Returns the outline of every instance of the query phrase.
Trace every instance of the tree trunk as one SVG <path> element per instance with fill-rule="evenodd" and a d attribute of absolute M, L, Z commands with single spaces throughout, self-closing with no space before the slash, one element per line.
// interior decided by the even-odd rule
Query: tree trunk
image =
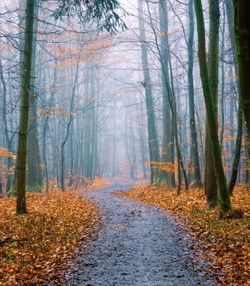
<path fill-rule="evenodd" d="M 188 76 L 189 98 L 189 119 L 190 123 L 191 143 L 191 153 L 190 151 L 192 166 L 194 169 L 194 187 L 200 187 L 202 186 L 200 170 L 199 161 L 198 149 L 197 136 L 195 120 L 194 101 L 194 95 L 193 72 L 193 53 L 194 31 L 194 19 L 193 4 L 193 0 L 189 0 L 189 27 L 188 50 Z"/>
<path fill-rule="evenodd" d="M 38 18 L 39 4 L 37 0 L 35 7 L 34 14 L 33 40 L 32 53 L 32 64 L 31 71 L 32 75 L 31 79 L 30 96 L 29 121 L 28 125 L 29 125 L 27 148 L 27 164 L 28 168 L 26 181 L 27 189 L 34 190 L 39 190 L 42 183 L 42 174 L 40 164 L 40 155 L 38 135 L 37 124 L 37 95 L 35 91 L 36 79 L 36 35 L 38 27 Z"/>
<path fill-rule="evenodd" d="M 232 209 L 232 207 L 228 190 L 223 164 L 220 147 L 218 133 L 216 111 L 211 91 L 207 65 L 206 59 L 205 28 L 202 7 L 201 0 L 194 0 L 195 5 L 197 22 L 198 44 L 198 53 L 200 69 L 200 73 L 203 90 L 207 113 L 207 119 L 209 132 L 212 144 L 212 151 L 213 159 L 215 163 L 215 168 L 217 183 L 219 188 L 220 202 L 220 207 L 222 212 L 226 212 Z"/>
<path fill-rule="evenodd" d="M 167 49 L 167 45 L 168 37 L 167 39 L 168 29 L 168 17 L 166 4 L 166 0 L 160 0 L 159 4 L 160 24 L 160 31 L 161 35 L 160 39 L 161 47 L 161 58 L 162 70 L 161 74 L 162 84 L 163 106 L 163 137 L 162 158 L 162 162 L 168 165 L 171 161 L 171 123 L 170 104 L 171 92 L 169 76 L 169 67 Z M 171 179 L 170 181 L 171 172 L 165 171 L 161 171 L 161 183 L 171 186 Z"/>
<path fill-rule="evenodd" d="M 235 147 L 234 158 L 232 167 L 232 171 L 229 184 L 229 193 L 232 195 L 235 184 L 237 179 L 240 160 L 241 150 L 243 131 L 243 115 L 242 98 L 241 87 L 239 79 L 239 67 L 237 59 L 237 54 L 236 43 L 234 33 L 234 12 L 233 1 L 231 0 L 225 0 L 229 33 L 232 49 L 235 68 L 236 74 L 236 78 L 237 88 L 239 96 L 238 117 L 238 125 L 236 141 Z"/>
<path fill-rule="evenodd" d="M 144 79 L 142 83 L 144 88 L 145 88 L 146 98 L 147 117 L 148 123 L 148 134 L 149 152 L 150 162 L 151 180 L 151 184 L 159 184 L 159 174 L 158 170 L 155 170 L 154 165 L 160 162 L 159 147 L 158 137 L 156 127 L 154 107 L 152 92 L 152 86 L 150 78 L 149 66 L 148 61 L 147 49 L 145 41 L 145 29 L 143 19 L 143 0 L 138 0 L 139 26 L 140 30 L 141 52 L 141 57 Z"/>
<path fill-rule="evenodd" d="M 76 87 L 77 83 L 79 66 L 79 61 L 77 61 L 76 72 L 75 74 L 73 86 L 71 99 L 70 106 L 69 115 L 69 119 L 67 124 L 66 133 L 65 137 L 61 145 L 61 188 L 64 193 L 65 187 L 65 180 L 64 155 L 64 147 L 68 139 L 70 130 L 71 124 L 73 120 L 73 116 L 74 100 Z"/>
<path fill-rule="evenodd" d="M 250 23 L 249 19 L 250 11 L 250 0 L 234 0 L 235 27 L 235 37 L 237 50 L 239 70 L 240 85 L 240 89 L 242 98 L 242 102 L 247 129 L 248 134 L 248 138 L 250 138 L 250 98 L 249 94 L 250 88 L 250 32 Z"/>
<path fill-rule="evenodd" d="M 18 146 L 17 159 L 17 198 L 16 211 L 17 215 L 23 214 L 27 213 L 26 204 L 26 161 L 27 143 L 28 127 L 29 105 L 30 90 L 31 72 L 32 55 L 33 33 L 34 10 L 35 4 L 35 0 L 27 0 L 26 13 L 25 37 L 24 58 L 22 77 L 21 102 L 20 113 Z"/>
<path fill-rule="evenodd" d="M 218 0 L 210 0 L 209 8 L 210 14 L 210 20 L 209 43 L 209 58 L 208 62 L 209 68 L 209 72 L 210 88 L 214 106 L 215 107 L 216 119 L 218 112 L 218 78 L 219 66 L 218 62 L 219 42 L 219 19 L 220 15 L 219 8 L 219 4 Z M 212 208 L 219 204 L 217 188 L 215 168 L 214 167 L 215 163 L 212 158 L 213 158 L 212 143 L 212 139 L 210 136 L 208 123 L 206 123 L 206 134 L 205 157 L 205 191 L 209 207 Z M 206 121 L 209 119 L 206 117 Z"/>
<path fill-rule="evenodd" d="M 238 174 L 238 168 L 240 160 L 241 147 L 243 132 L 243 124 L 242 115 L 243 117 L 242 106 L 241 97 L 239 97 L 238 116 L 238 129 L 235 148 L 234 155 L 235 153 L 232 167 L 232 171 L 229 184 L 229 194 L 232 195 L 233 193 L 234 186 L 235 186 Z"/>

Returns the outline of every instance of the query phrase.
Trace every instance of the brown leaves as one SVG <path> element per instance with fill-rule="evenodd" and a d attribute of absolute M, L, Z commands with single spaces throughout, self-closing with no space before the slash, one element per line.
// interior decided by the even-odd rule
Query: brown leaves
<path fill-rule="evenodd" d="M 219 282 L 220 285 L 246 285 L 249 278 L 249 216 L 250 202 L 248 190 L 242 187 L 235 188 L 232 203 L 236 210 L 231 213 L 225 218 L 219 218 L 219 209 L 207 210 L 207 205 L 203 189 L 192 189 L 187 192 L 183 191 L 180 196 L 176 196 L 176 190 L 163 187 L 137 187 L 132 190 L 124 192 L 115 193 L 120 196 L 124 196 L 128 198 L 162 208 L 167 210 L 178 217 L 188 230 L 192 232 L 201 243 L 202 250 L 207 259 L 213 262 L 212 269 L 223 273 L 225 277 L 225 282 Z"/>
<path fill-rule="evenodd" d="M 86 200 L 78 197 L 73 192 L 67 192 L 63 193 L 58 191 L 44 194 L 35 194 L 26 201 L 29 208 L 29 215 L 15 216 L 15 198 L 4 198 L 0 199 L 1 208 L 0 213 L 0 241 L 6 241 L 0 245 L 0 281 L 5 285 L 45 285 L 45 280 L 53 280 L 62 281 L 63 278 L 62 271 L 67 268 L 67 262 L 73 255 L 75 250 L 82 242 L 92 238 L 96 235 L 96 227 L 99 223 L 100 219 L 98 211 L 93 204 Z"/>

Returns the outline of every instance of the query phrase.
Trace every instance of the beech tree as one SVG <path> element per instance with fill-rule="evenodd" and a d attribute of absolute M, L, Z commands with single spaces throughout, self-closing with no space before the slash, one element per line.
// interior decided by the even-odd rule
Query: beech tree
<path fill-rule="evenodd" d="M 24 58 L 22 76 L 21 102 L 20 113 L 18 145 L 17 162 L 17 199 L 16 212 L 18 215 L 27 213 L 26 204 L 25 191 L 26 193 L 26 160 L 27 146 L 28 128 L 29 106 L 30 91 L 32 58 L 33 36 L 34 13 L 35 5 L 35 0 L 27 0 L 26 11 L 25 39 L 24 52 Z"/>
<path fill-rule="evenodd" d="M 160 163 L 159 147 L 158 136 L 156 128 L 155 117 L 155 112 L 153 99 L 152 92 L 152 87 L 150 77 L 149 65 L 148 61 L 147 48 L 145 40 L 146 35 L 145 34 L 145 29 L 143 19 L 143 0 L 138 0 L 138 7 L 139 27 L 140 31 L 141 51 L 141 59 L 144 79 L 142 84 L 145 89 L 146 101 L 147 112 L 148 130 L 148 142 L 149 146 L 151 178 L 151 183 L 158 184 L 160 180 L 160 176 L 159 172 L 155 168 L 155 164 Z"/>
<path fill-rule="evenodd" d="M 249 94 L 250 86 L 250 75 L 249 71 L 250 63 L 250 25 L 249 20 L 250 6 L 250 2 L 247 0 L 234 0 L 235 27 L 235 35 L 239 68 L 240 87 L 242 99 L 243 108 L 248 134 L 248 138 L 250 138 L 250 98 Z"/>
<path fill-rule="evenodd" d="M 220 20 L 219 1 L 210 1 L 209 4 L 210 13 L 209 40 L 209 58 L 208 63 L 210 88 L 214 106 L 217 119 L 218 113 L 218 92 L 219 70 L 219 64 L 218 60 L 219 52 L 219 26 Z M 207 199 L 208 205 L 212 208 L 218 205 L 219 201 L 217 187 L 215 166 L 216 162 L 213 161 L 212 140 L 214 139 L 210 135 L 209 131 L 208 122 L 208 118 L 207 116 L 206 123 L 205 160 L 205 191 Z"/>
<path fill-rule="evenodd" d="M 206 106 L 208 127 L 209 133 L 211 139 L 211 143 L 214 165 L 219 192 L 220 205 L 222 212 L 226 212 L 232 209 L 232 207 L 228 190 L 226 178 L 224 170 L 219 141 L 217 121 L 215 105 L 213 100 L 210 83 L 208 69 L 206 59 L 205 29 L 203 13 L 201 0 L 194 0 L 195 6 L 197 23 L 198 45 L 198 54 L 200 69 L 200 73 L 203 90 L 204 97 Z M 216 4 L 219 2 L 216 0 L 211 0 L 212 4 Z"/>

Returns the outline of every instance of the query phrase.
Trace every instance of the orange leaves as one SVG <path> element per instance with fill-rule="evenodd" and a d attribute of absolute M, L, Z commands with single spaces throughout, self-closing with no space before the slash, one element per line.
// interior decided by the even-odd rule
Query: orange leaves
<path fill-rule="evenodd" d="M 110 184 L 107 178 L 100 178 L 96 176 L 95 175 L 92 185 L 92 187 L 96 187 L 101 188 L 105 186 L 108 186 Z"/>
<path fill-rule="evenodd" d="M 0 147 L 0 158 L 3 157 L 9 157 L 13 159 L 11 160 L 15 160 L 16 158 L 16 156 L 6 148 L 2 147 Z"/>
<path fill-rule="evenodd" d="M 76 115 L 73 113 L 65 110 L 59 109 L 46 109 L 38 108 L 39 115 L 38 113 L 37 118 L 40 118 L 51 117 L 53 113 L 54 117 L 55 116 L 63 115 L 67 117 L 69 117 L 71 115 Z"/>
<path fill-rule="evenodd" d="M 3 163 L 3 161 L 1 159 L 4 158 L 8 157 L 12 159 L 12 161 L 15 161 L 16 157 L 15 155 L 6 148 L 2 147 L 0 147 L 0 180 L 1 181 L 5 183 L 7 182 L 6 174 L 12 174 L 14 170 L 14 166 L 9 166 L 9 168 L 8 169 L 8 165 Z"/>
<path fill-rule="evenodd" d="M 84 177 L 84 180 L 87 187 L 88 187 L 88 191 L 92 191 L 100 189 L 109 185 L 110 184 L 107 178 L 100 178 L 96 176 L 95 175 L 93 182 L 91 179 Z M 85 191 L 87 191 L 86 189 Z"/>
<path fill-rule="evenodd" d="M 45 285 L 46 281 L 56 280 L 62 282 L 63 277 L 62 270 L 67 269 L 67 262 L 72 256 L 74 251 L 82 242 L 92 238 L 96 235 L 96 227 L 99 223 L 99 213 L 94 204 L 84 199 L 77 197 L 74 193 L 68 192 L 51 192 L 44 194 L 32 194 L 27 200 L 27 204 L 29 208 L 29 215 L 15 216 L 15 198 L 4 198 L 0 199 L 1 208 L 0 211 L 0 281 L 5 285 Z M 8 237 L 9 241 L 3 243 Z"/>
<path fill-rule="evenodd" d="M 234 189 L 234 195 L 232 198 L 232 203 L 235 208 L 244 212 L 243 218 L 231 219 L 219 219 L 219 215 L 218 210 L 207 210 L 207 204 L 203 189 L 192 189 L 188 192 L 183 191 L 179 196 L 176 196 L 176 190 L 162 187 L 137 187 L 132 190 L 125 192 L 117 192 L 118 195 L 165 209 L 178 216 L 179 218 L 201 243 L 197 248 L 201 247 L 206 258 L 213 262 L 212 270 L 218 270 L 224 274 L 225 280 L 222 285 L 246 285 L 249 278 L 249 254 L 250 250 L 249 245 L 249 222 L 250 196 L 247 189 L 239 186 Z"/>
<path fill-rule="evenodd" d="M 159 171 L 164 170 L 164 171 L 172 173 L 175 172 L 177 165 L 170 162 L 166 163 L 162 162 L 159 162 L 147 161 L 143 163 L 146 165 L 152 164 L 154 169 L 157 169 Z"/>

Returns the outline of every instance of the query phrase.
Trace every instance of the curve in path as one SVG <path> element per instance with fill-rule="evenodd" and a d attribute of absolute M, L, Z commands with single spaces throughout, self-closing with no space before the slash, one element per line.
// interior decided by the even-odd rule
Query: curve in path
<path fill-rule="evenodd" d="M 130 286 L 134 285 L 142 286 L 146 285 L 151 286 L 184 285 L 212 285 L 212 278 L 202 277 L 201 273 L 192 263 L 190 256 L 195 254 L 186 246 L 190 241 L 187 233 L 175 224 L 170 214 L 159 209 L 138 203 L 125 198 L 121 198 L 111 194 L 114 191 L 131 188 L 131 185 L 116 185 L 116 186 L 98 191 L 84 194 L 98 205 L 103 212 L 104 220 L 99 237 L 93 242 L 81 249 L 81 254 L 77 260 L 77 272 L 68 274 L 68 286 L 76 285 L 87 286 L 125 285 Z M 205 262 L 200 261 L 204 268 L 206 267 Z"/>

